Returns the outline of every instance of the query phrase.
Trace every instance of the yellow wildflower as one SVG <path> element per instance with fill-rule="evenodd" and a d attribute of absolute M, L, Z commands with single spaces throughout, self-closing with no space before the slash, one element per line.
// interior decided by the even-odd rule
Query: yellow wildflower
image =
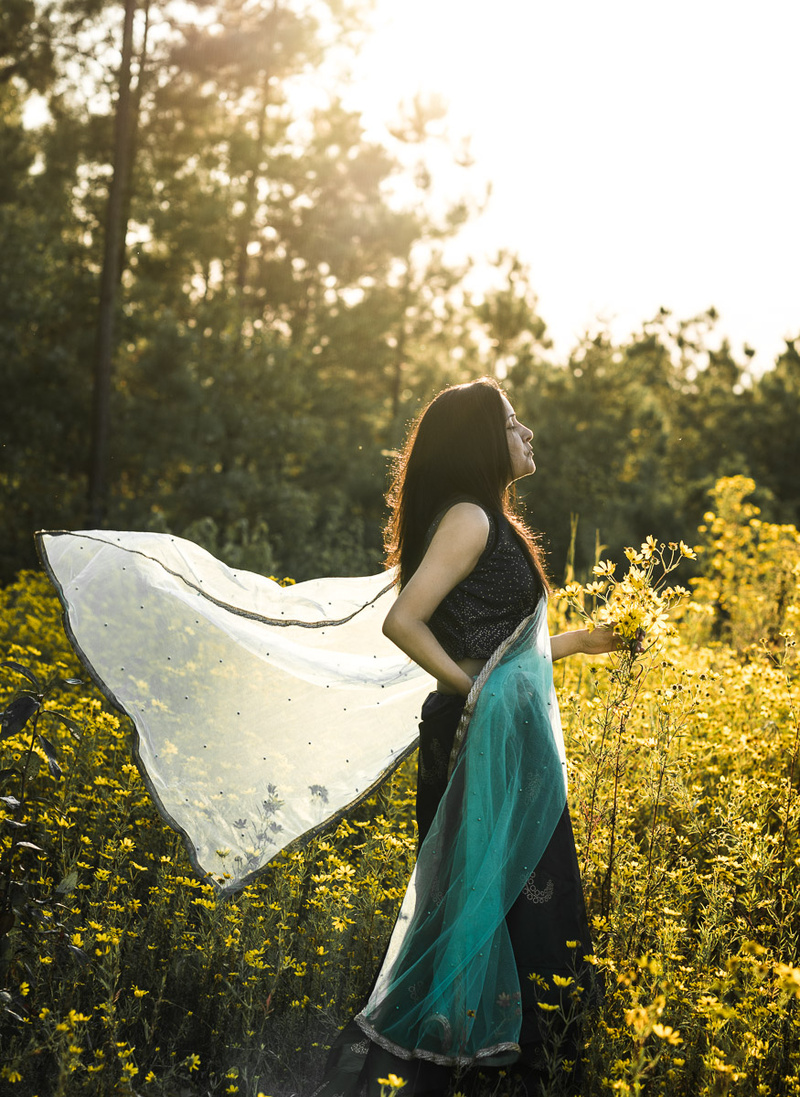
<path fill-rule="evenodd" d="M 390 1072 L 386 1078 L 379 1078 L 377 1082 L 381 1085 L 389 1086 L 396 1090 L 403 1088 L 406 1084 L 405 1080 L 398 1076 Z"/>
<path fill-rule="evenodd" d="M 679 1032 L 670 1027 L 659 1023 L 655 1023 L 652 1030 L 655 1035 L 661 1039 L 665 1040 L 672 1045 L 679 1045 L 682 1041 Z"/>
<path fill-rule="evenodd" d="M 616 569 L 616 564 L 613 562 L 608 560 L 604 560 L 593 566 L 592 570 L 593 574 L 600 576 L 613 576 Z"/>

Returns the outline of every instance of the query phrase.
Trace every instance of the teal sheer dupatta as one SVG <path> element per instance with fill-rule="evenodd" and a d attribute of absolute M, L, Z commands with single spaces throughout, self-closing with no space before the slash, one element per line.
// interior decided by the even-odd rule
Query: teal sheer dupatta
<path fill-rule="evenodd" d="M 356 1022 L 373 1041 L 403 1058 L 417 1057 L 448 1065 L 479 1063 L 502 1065 L 518 1058 L 521 1017 L 519 975 L 504 918 L 539 862 L 566 804 L 566 770 L 559 712 L 554 690 L 545 599 L 496 653 L 470 694 L 457 738 L 461 745 L 449 784 L 421 850 L 373 994 Z"/>

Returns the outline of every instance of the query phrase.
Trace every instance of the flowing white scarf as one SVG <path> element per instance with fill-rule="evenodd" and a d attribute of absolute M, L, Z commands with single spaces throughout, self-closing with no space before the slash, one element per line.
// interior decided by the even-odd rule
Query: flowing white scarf
<path fill-rule="evenodd" d="M 166 821 L 184 836 L 194 868 L 228 894 L 242 887 L 282 849 L 319 831 L 363 799 L 416 745 L 418 715 L 432 680 L 382 635 L 382 623 L 395 595 L 391 574 L 314 580 L 285 587 L 267 578 L 229 568 L 193 543 L 170 535 L 104 531 L 39 533 L 38 550 L 64 604 L 67 633 L 99 687 L 135 724 L 134 756 L 153 799 Z"/>

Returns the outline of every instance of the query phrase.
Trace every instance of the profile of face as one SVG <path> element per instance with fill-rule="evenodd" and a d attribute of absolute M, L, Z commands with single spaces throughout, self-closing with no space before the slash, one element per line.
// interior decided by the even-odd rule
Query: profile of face
<path fill-rule="evenodd" d="M 512 475 L 512 481 L 534 473 L 536 468 L 532 446 L 533 431 L 518 421 L 513 407 L 505 395 L 501 394 L 502 401 L 506 415 L 505 421 Z"/>

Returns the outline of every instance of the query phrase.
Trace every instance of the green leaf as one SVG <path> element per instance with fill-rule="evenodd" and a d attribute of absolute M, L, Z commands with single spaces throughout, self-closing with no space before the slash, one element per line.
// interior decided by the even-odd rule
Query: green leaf
<path fill-rule="evenodd" d="M 0 740 L 4 739 L 16 734 L 24 728 L 28 721 L 40 708 L 40 702 L 27 695 L 23 695 L 13 700 L 0 717 Z"/>
<path fill-rule="evenodd" d="M 70 943 L 66 943 L 66 948 L 69 953 L 83 965 L 89 964 L 90 959 L 87 953 L 81 948 Z"/>
<path fill-rule="evenodd" d="M 54 710 L 45 710 L 42 714 L 43 717 L 51 717 L 63 723 L 76 737 L 80 738 L 83 731 L 82 727 L 74 719 Z"/>
<path fill-rule="evenodd" d="M 72 869 L 61 881 L 55 888 L 56 894 L 66 895 L 74 891 L 78 881 L 78 872 Z"/>
<path fill-rule="evenodd" d="M 29 681 L 30 681 L 38 693 L 42 693 L 41 684 L 35 674 L 27 668 L 20 664 L 14 661 L 5 661 L 0 663 L 0 667 L 6 667 L 25 677 Z"/>
<path fill-rule="evenodd" d="M 56 760 L 57 756 L 53 745 L 42 733 L 37 733 L 37 738 L 48 759 Z"/>
<path fill-rule="evenodd" d="M 51 775 L 57 780 L 61 778 L 63 772 L 56 758 L 55 749 L 48 739 L 39 732 L 37 738 L 46 756 Z"/>

